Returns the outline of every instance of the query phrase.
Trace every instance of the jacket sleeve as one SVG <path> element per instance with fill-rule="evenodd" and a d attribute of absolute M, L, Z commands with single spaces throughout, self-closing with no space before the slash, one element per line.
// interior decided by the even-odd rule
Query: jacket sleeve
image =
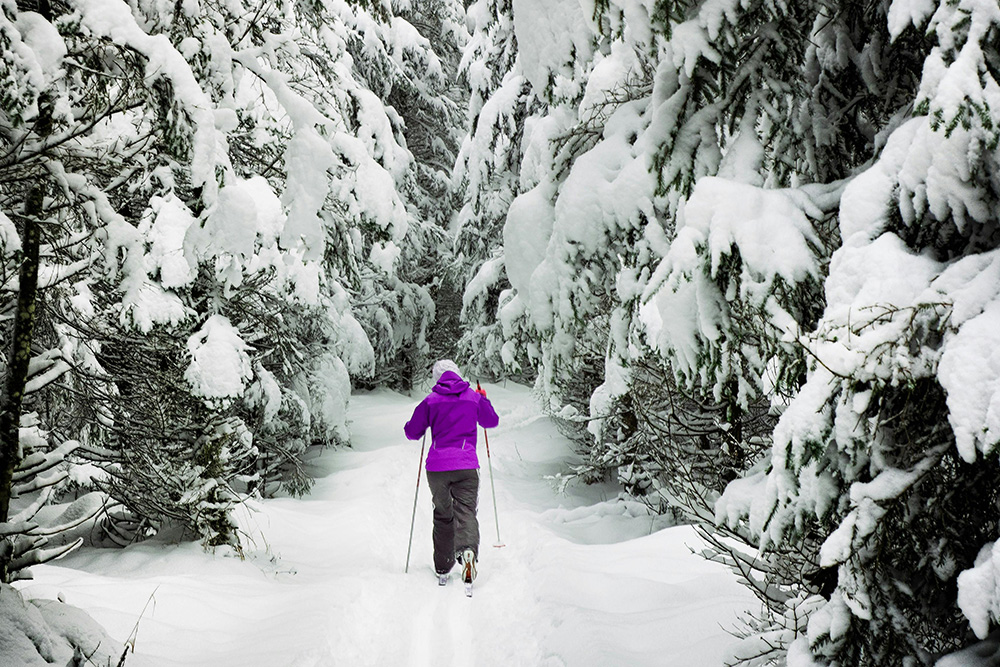
<path fill-rule="evenodd" d="M 410 420 L 404 426 L 404 432 L 407 438 L 411 440 L 419 440 L 424 434 L 429 425 L 429 411 L 426 398 L 416 407 Z"/>
<path fill-rule="evenodd" d="M 488 398 L 484 396 L 480 396 L 477 418 L 479 425 L 485 428 L 492 428 L 497 426 L 499 422 L 499 418 Z"/>

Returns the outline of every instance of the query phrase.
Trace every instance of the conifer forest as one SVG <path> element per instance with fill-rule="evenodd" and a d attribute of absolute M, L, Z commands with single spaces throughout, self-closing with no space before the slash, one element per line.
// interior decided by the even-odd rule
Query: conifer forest
<path fill-rule="evenodd" d="M 455 359 L 473 379 L 526 384 L 580 456 L 557 476 L 559 485 L 612 483 L 624 497 L 696 530 L 707 545 L 703 556 L 724 565 L 760 602 L 744 617 L 732 666 L 923 666 L 1000 636 L 1000 2 L 986 0 L 0 0 L 0 586 L 10 591 L 30 570 L 88 546 L 125 547 L 171 531 L 210 550 L 246 547 L 232 513 L 246 499 L 310 494 L 315 451 L 352 446 L 347 413 L 353 391 L 416 391 L 437 359 Z"/>

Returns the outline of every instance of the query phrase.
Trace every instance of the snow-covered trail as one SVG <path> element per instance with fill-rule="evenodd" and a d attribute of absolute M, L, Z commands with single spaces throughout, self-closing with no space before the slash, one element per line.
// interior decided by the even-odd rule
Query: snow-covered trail
<path fill-rule="evenodd" d="M 633 506 L 600 497 L 605 488 L 572 486 L 562 495 L 543 477 L 559 472 L 572 453 L 567 442 L 537 409 L 525 387 L 487 386 L 502 423 L 489 433 L 503 548 L 492 548 L 497 534 L 484 448 L 479 512 L 482 536 L 480 574 L 473 599 L 467 599 L 458 581 L 439 589 L 431 567 L 431 507 L 426 482 L 421 478 L 410 571 L 403 573 L 421 446 L 402 437 L 402 426 L 418 400 L 389 392 L 355 395 L 351 407 L 353 449 L 325 452 L 317 462 L 317 483 L 306 499 L 281 498 L 248 504 L 239 521 L 251 545 L 245 559 L 207 554 L 196 544 L 143 543 L 124 550 L 84 550 L 57 564 L 35 569 L 36 581 L 20 586 L 28 597 L 53 597 L 60 592 L 68 603 L 85 608 L 117 638 L 126 639 L 138 621 L 137 650 L 128 665 L 204 667 L 449 666 L 719 666 L 724 660 L 738 612 L 754 601 L 726 570 L 692 555 L 686 545 L 698 545 L 694 532 L 684 527 L 655 530 L 656 522 Z"/>

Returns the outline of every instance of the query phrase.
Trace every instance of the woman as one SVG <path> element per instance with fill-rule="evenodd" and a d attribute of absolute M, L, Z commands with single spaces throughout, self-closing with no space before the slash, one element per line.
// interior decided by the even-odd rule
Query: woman
<path fill-rule="evenodd" d="M 433 367 L 434 386 L 431 392 L 416 408 L 403 430 L 409 440 L 419 440 L 429 427 L 431 431 L 431 444 L 426 461 L 427 478 L 432 493 L 434 564 L 441 586 L 447 582 L 449 572 L 458 560 L 463 581 L 470 584 L 475 578 L 479 544 L 477 512 L 479 480 L 479 465 L 476 449 L 478 425 L 488 429 L 497 426 L 499 419 L 484 390 L 470 388 L 469 383 L 462 379 L 455 363 L 450 360 L 439 360 Z"/>

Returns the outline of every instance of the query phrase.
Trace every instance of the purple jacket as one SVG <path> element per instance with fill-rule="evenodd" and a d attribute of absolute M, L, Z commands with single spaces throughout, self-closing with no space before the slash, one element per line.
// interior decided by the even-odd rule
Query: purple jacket
<path fill-rule="evenodd" d="M 489 400 L 471 389 L 468 383 L 452 371 L 445 371 L 430 393 L 416 408 L 411 418 L 403 428 L 408 440 L 419 440 L 430 426 L 432 439 L 426 462 L 426 470 L 431 471 L 441 471 L 479 469 L 479 464 L 476 452 L 477 424 L 489 429 L 498 425 L 499 419 Z"/>

